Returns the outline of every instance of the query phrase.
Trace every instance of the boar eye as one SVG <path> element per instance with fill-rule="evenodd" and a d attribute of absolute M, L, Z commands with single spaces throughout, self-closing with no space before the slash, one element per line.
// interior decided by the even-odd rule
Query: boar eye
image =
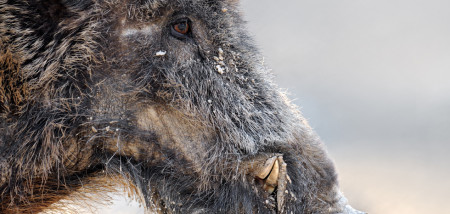
<path fill-rule="evenodd" d="M 171 25 L 171 35 L 175 37 L 175 38 L 182 39 L 188 38 L 190 35 L 190 21 L 187 19 L 181 19 L 179 20 L 178 20 Z"/>

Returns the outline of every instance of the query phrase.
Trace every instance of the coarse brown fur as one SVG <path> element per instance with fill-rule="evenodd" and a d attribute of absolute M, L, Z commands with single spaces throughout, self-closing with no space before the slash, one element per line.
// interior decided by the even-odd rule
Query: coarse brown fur
<path fill-rule="evenodd" d="M 337 186 L 335 170 L 320 141 L 297 110 L 271 81 L 269 72 L 262 64 L 258 53 L 245 31 L 237 6 L 238 1 L 230 0 L 31 0 L 26 1 L 0 0 L 0 213 L 35 213 L 52 208 L 52 204 L 74 194 L 112 191 L 116 181 L 128 187 L 132 193 L 138 196 L 149 211 L 164 213 L 274 213 L 278 210 L 271 200 L 277 200 L 274 194 L 266 193 L 244 165 L 262 155 L 282 154 L 287 166 L 287 174 L 290 179 L 282 204 L 284 213 L 334 213 L 345 212 L 345 204 Z M 183 36 L 172 30 L 179 21 L 189 23 L 190 31 Z"/>

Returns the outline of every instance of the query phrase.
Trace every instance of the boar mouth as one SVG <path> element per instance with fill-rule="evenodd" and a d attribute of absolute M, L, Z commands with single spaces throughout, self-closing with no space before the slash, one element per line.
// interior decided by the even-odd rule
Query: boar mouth
<path fill-rule="evenodd" d="M 135 188 L 130 190 L 140 197 L 148 209 L 156 209 L 167 210 L 162 213 L 171 213 L 168 209 L 174 209 L 180 212 L 196 210 L 201 213 L 214 207 L 221 206 L 228 210 L 235 206 L 244 206 L 227 204 L 217 205 L 229 197 L 236 197 L 236 204 L 240 196 L 259 204 L 248 205 L 265 207 L 260 209 L 277 210 L 281 211 L 286 183 L 289 179 L 282 154 L 268 153 L 260 153 L 256 156 L 235 149 L 217 145 L 223 143 L 217 135 L 217 131 L 206 123 L 191 115 L 187 115 L 174 108 L 163 105 L 149 105 L 135 115 L 136 121 L 132 123 L 114 120 L 95 126 L 91 124 L 90 131 L 93 135 L 86 143 L 96 145 L 96 150 L 102 154 L 94 157 L 103 157 L 99 162 L 102 167 L 94 166 L 107 174 L 122 176 L 124 181 L 129 182 L 126 186 Z M 231 196 L 229 191 L 242 193 Z M 254 206 L 240 209 L 253 210 Z M 265 199 L 256 201 L 258 195 Z"/>

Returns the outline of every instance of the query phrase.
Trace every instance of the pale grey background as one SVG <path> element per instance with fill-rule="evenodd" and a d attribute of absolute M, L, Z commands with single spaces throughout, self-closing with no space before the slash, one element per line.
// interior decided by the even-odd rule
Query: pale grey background
<path fill-rule="evenodd" d="M 251 31 L 275 74 L 277 83 L 288 90 L 312 125 L 326 143 L 340 173 L 341 186 L 352 204 L 357 208 L 373 213 L 387 214 L 450 213 L 449 203 L 450 181 L 450 110 L 450 1 L 446 0 L 283 0 L 247 0 L 242 2 Z"/>
<path fill-rule="evenodd" d="M 450 187 L 450 144 L 450 1 L 444 0 L 246 0 L 241 3 L 251 33 L 260 47 L 268 65 L 272 68 L 279 86 L 286 89 L 314 128 L 323 139 L 338 168 L 342 189 L 354 207 L 376 214 L 450 213 L 449 199 Z M 127 208 L 125 200 L 118 199 L 115 205 L 97 213 L 142 213 L 135 203 Z"/>

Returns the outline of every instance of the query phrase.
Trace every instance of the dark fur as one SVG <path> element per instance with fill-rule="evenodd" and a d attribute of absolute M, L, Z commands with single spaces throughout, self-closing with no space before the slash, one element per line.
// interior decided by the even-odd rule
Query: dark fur
<path fill-rule="evenodd" d="M 259 188 L 252 177 L 241 167 L 241 163 L 257 155 L 279 153 L 283 154 L 292 183 L 288 185 L 284 211 L 288 213 L 335 213 L 343 210 L 337 185 L 335 169 L 317 137 L 296 109 L 270 80 L 270 75 L 259 59 L 258 53 L 244 29 L 235 0 L 81 0 L 73 1 L 63 0 L 33 1 L 0 0 L 0 213 L 32 213 L 47 209 L 52 204 L 75 192 L 84 191 L 111 190 L 115 178 L 119 175 L 135 194 L 139 195 L 149 209 L 159 208 L 165 213 L 272 213 L 276 210 L 265 203 L 270 197 Z M 170 25 L 178 17 L 189 17 L 192 22 L 192 37 L 181 41 L 170 35 Z M 223 75 L 217 71 L 219 48 L 223 49 Z M 167 51 L 165 56 L 154 56 L 160 50 Z"/>

